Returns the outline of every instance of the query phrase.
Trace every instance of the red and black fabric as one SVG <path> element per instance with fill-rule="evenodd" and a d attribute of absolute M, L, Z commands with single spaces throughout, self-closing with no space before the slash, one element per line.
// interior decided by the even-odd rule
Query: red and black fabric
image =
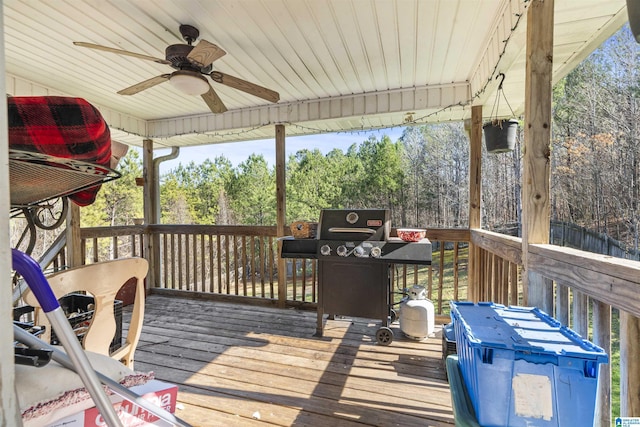
<path fill-rule="evenodd" d="M 8 108 L 9 148 L 88 162 L 109 168 L 111 156 L 111 141 L 109 128 L 98 110 L 84 99 L 69 97 L 42 96 L 40 97 L 8 97 Z M 78 205 L 85 206 L 93 203 L 101 186 L 96 186 L 73 194 L 68 197 Z"/>

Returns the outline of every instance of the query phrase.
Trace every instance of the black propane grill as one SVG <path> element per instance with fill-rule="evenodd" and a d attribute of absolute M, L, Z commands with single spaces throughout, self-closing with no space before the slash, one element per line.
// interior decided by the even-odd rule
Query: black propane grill
<path fill-rule="evenodd" d="M 391 320 L 391 264 L 431 264 L 432 250 L 430 241 L 425 238 L 418 242 L 406 242 L 396 237 L 390 237 L 391 224 L 388 209 L 326 209 L 321 211 L 317 239 L 299 239 L 288 237 L 282 239 L 281 258 L 317 258 L 319 279 L 318 285 L 317 336 L 323 336 L 323 314 L 382 319 L 382 325 L 376 334 L 377 342 L 384 345 L 391 344 L 394 335 L 389 327 Z"/>

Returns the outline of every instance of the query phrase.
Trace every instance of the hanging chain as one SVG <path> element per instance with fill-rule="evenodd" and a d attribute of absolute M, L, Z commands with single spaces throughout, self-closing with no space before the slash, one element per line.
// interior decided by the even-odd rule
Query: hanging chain
<path fill-rule="evenodd" d="M 497 116 L 499 110 L 500 96 L 502 95 L 510 110 L 513 117 L 516 116 L 514 112 L 507 99 L 503 89 L 503 84 L 505 77 L 506 77 L 504 73 L 499 73 L 497 78 L 501 78 L 491 112 L 491 116 L 490 117 L 492 122 L 498 121 Z"/>

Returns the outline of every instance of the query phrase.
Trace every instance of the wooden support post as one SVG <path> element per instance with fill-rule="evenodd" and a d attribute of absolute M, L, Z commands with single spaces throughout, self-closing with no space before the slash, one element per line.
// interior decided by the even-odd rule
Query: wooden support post
<path fill-rule="evenodd" d="M 146 280 L 146 289 L 158 287 L 157 276 L 160 267 L 159 260 L 154 257 L 160 253 L 155 250 L 154 240 L 147 230 L 154 217 L 153 211 L 155 204 L 154 197 L 155 193 L 154 189 L 158 179 L 155 175 L 153 163 L 153 141 L 146 138 L 143 142 L 143 177 L 144 181 L 143 192 L 143 203 L 145 231 L 144 238 L 145 242 L 144 247 L 145 250 L 143 255 L 149 264 L 149 269 Z"/>
<path fill-rule="evenodd" d="M 471 230 L 481 228 L 481 187 L 482 175 L 481 171 L 482 159 L 482 106 L 473 106 L 470 133 L 470 158 L 469 181 L 469 227 Z M 469 253 L 468 294 L 467 299 L 477 303 L 481 299 L 480 290 L 482 286 L 480 271 L 482 265 L 480 258 L 481 253 L 480 248 L 470 242 Z"/>
<path fill-rule="evenodd" d="M 524 134 L 525 140 L 523 186 L 523 234 L 522 243 L 524 304 L 538 307 L 553 314 L 553 292 L 552 283 L 539 274 L 529 270 L 528 263 L 528 246 L 532 243 L 548 243 L 550 222 L 550 157 L 553 47 L 554 0 L 533 0 L 527 10 L 527 38 L 525 100 L 525 125 Z"/>
<path fill-rule="evenodd" d="M 85 258 L 82 248 L 80 219 L 80 207 L 70 200 L 66 200 L 69 205 L 66 222 L 66 232 L 67 260 L 69 267 L 76 267 L 85 264 Z"/>
<path fill-rule="evenodd" d="M 285 229 L 286 223 L 286 180 L 285 137 L 285 125 L 278 124 L 276 127 L 276 187 L 277 213 L 277 236 L 280 237 L 287 234 Z M 286 264 L 284 259 L 279 256 L 281 243 L 279 241 L 278 246 L 278 304 L 282 309 L 285 305 L 287 294 L 286 271 Z"/>
<path fill-rule="evenodd" d="M 2 246 L 0 250 L 0 272 L 5 279 L 0 290 L 0 319 L 5 322 L 5 326 L 0 327 L 0 348 L 4 349 L 0 354 L 0 424 L 8 426 L 22 426 L 21 415 L 14 385 L 15 381 L 14 352 L 6 350 L 12 348 L 14 340 L 13 335 L 13 326 L 11 322 L 13 318 L 12 290 L 7 279 L 11 277 L 12 267 L 12 258 L 9 241 L 10 229 L 10 214 L 9 210 L 10 202 L 9 166 L 8 151 L 9 144 L 8 140 L 7 103 L 3 102 L 0 107 L 0 131 L 0 230 Z M 4 38 L 4 32 L 0 32 L 0 61 L 0 75 L 5 77 Z M 4 28 L 2 1 L 0 0 L 0 28 Z M 0 93 L 6 94 L 5 79 L 0 80 Z"/>
<path fill-rule="evenodd" d="M 640 350 L 640 319 L 620 310 L 620 417 L 640 417 L 640 360 L 638 357 Z"/>

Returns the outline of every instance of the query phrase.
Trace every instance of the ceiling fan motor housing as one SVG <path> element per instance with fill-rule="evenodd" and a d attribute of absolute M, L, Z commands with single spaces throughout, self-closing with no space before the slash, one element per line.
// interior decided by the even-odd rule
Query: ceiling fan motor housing
<path fill-rule="evenodd" d="M 209 73 L 213 69 L 211 65 L 201 68 L 194 65 L 188 58 L 189 53 L 191 52 L 194 46 L 183 44 L 174 44 L 167 47 L 165 51 L 166 60 L 170 62 L 171 67 L 177 70 L 188 70 L 203 73 Z"/>

